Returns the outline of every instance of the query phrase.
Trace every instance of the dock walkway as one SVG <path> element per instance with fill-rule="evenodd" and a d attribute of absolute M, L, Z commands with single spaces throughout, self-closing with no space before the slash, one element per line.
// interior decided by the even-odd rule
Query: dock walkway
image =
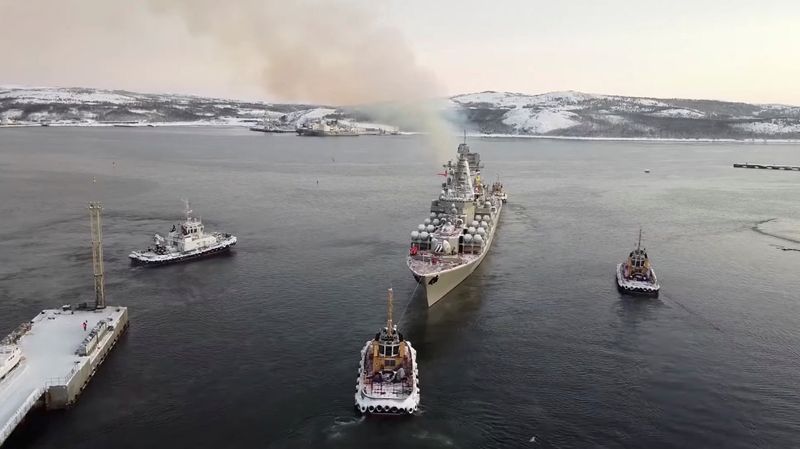
<path fill-rule="evenodd" d="M 780 165 L 761 164 L 757 164 L 743 163 L 745 164 L 738 163 L 734 163 L 732 167 L 737 168 L 760 169 L 774 170 L 795 171 L 800 171 L 800 166 Z"/>

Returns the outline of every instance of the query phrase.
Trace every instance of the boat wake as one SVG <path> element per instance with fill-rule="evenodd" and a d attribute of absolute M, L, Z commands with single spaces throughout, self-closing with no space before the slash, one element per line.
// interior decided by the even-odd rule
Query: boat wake
<path fill-rule="evenodd" d="M 721 328 L 715 323 L 676 299 L 674 298 L 662 295 L 661 298 L 662 300 L 666 300 L 675 304 L 686 312 L 705 324 L 712 328 L 721 333 L 725 333 L 722 328 Z"/>
<path fill-rule="evenodd" d="M 773 218 L 765 220 L 759 221 L 752 226 L 752 230 L 761 234 L 793 243 L 800 244 L 800 221 L 796 220 L 780 218 Z M 798 249 L 779 247 L 779 249 L 786 251 L 795 251 Z"/>
<path fill-rule="evenodd" d="M 433 441 L 437 443 L 441 447 L 454 447 L 455 445 L 454 441 L 450 438 L 443 434 L 428 432 L 430 431 L 422 431 L 417 433 L 413 434 L 413 437 L 420 440 L 424 440 Z"/>
<path fill-rule="evenodd" d="M 366 420 L 366 416 L 359 417 L 335 417 L 332 425 L 327 428 L 326 433 L 329 439 L 337 439 L 341 437 L 346 430 L 361 424 Z"/>

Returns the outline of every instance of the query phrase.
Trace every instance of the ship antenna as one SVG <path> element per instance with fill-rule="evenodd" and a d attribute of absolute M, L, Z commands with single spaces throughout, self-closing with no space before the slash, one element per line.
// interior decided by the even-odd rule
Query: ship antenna
<path fill-rule="evenodd" d="M 468 143 L 467 142 L 466 129 L 463 129 L 464 140 L 464 144 Z"/>
<path fill-rule="evenodd" d="M 188 199 L 183 199 L 182 201 L 184 202 L 185 208 L 184 212 L 185 212 L 186 219 L 187 221 L 190 219 L 190 215 L 192 212 L 191 207 L 190 209 L 190 204 Z"/>
<path fill-rule="evenodd" d="M 393 289 L 389 287 L 388 292 L 388 307 L 387 330 L 387 335 L 392 337 L 393 331 L 393 322 L 392 318 L 393 306 Z"/>
<path fill-rule="evenodd" d="M 641 226 L 639 232 L 639 237 L 637 245 L 637 249 L 638 251 L 641 247 L 641 245 L 642 231 Z"/>
<path fill-rule="evenodd" d="M 101 216 L 102 206 L 100 202 L 90 202 L 89 206 L 92 241 L 92 251 L 95 294 L 95 309 L 104 309 L 106 306 L 104 292 L 104 274 L 103 261 Z"/>

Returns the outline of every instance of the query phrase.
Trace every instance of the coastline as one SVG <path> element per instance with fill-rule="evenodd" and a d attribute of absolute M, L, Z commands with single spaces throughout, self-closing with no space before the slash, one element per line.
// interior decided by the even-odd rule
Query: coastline
<path fill-rule="evenodd" d="M 679 143 L 713 143 L 770 144 L 800 144 L 800 139 L 770 138 L 749 138 L 745 139 L 723 138 L 668 138 L 634 137 L 592 136 L 567 136 L 512 134 L 497 134 L 469 133 L 465 135 L 470 138 L 489 139 L 542 139 L 576 141 L 620 141 L 666 143 L 672 142 Z M 151 122 L 129 123 L 75 123 L 69 122 L 61 123 L 55 122 L 44 125 L 37 123 L 20 123 L 0 125 L 0 129 L 8 128 L 59 127 L 98 127 L 105 128 L 109 127 L 132 128 L 163 127 L 235 127 L 248 128 L 252 126 L 251 121 L 245 122 L 234 119 L 230 120 L 179 122 Z M 403 136 L 416 135 L 425 135 L 425 132 L 401 131 L 397 135 Z"/>

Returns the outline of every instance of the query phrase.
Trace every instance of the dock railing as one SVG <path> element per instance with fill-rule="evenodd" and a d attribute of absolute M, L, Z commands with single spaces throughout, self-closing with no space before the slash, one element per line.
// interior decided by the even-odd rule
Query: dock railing
<path fill-rule="evenodd" d="M 2 428 L 0 428 L 0 445 L 2 445 L 8 437 L 27 414 L 36 402 L 43 394 L 43 388 L 37 388 L 30 394 L 10 418 L 7 422 L 2 423 Z"/>

